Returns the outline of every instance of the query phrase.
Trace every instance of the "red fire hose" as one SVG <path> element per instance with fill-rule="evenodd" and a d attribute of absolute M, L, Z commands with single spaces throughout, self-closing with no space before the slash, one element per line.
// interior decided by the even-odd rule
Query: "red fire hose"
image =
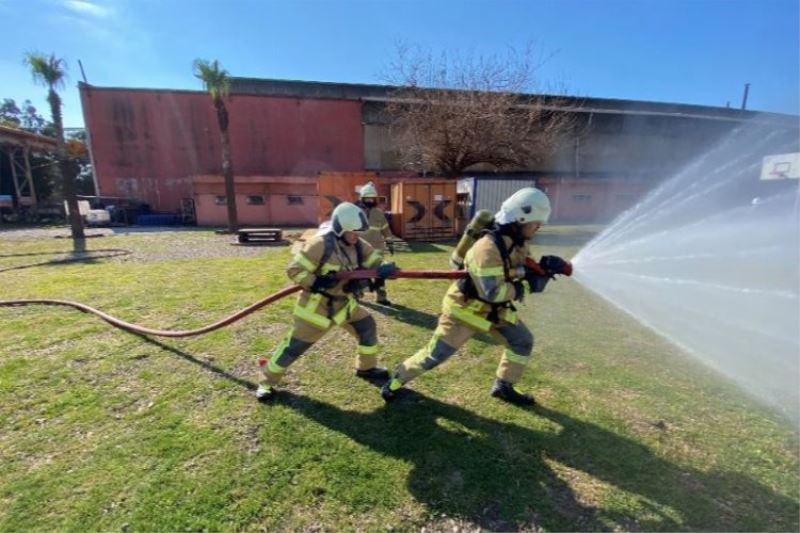
<path fill-rule="evenodd" d="M 93 314 L 115 327 L 129 332 L 153 336 L 170 337 L 187 337 L 201 335 L 221 328 L 231 324 L 274 302 L 302 289 L 301 285 L 294 285 L 282 289 L 223 319 L 198 329 L 176 331 L 153 329 L 130 323 L 117 318 L 87 305 L 77 302 L 64 300 L 44 299 L 0 300 L 0 307 L 22 306 L 29 305 L 50 305 L 71 307 L 83 312 Z M 432 270 L 414 271 L 406 271 L 398 270 L 390 279 L 406 278 L 411 279 L 459 279 L 465 277 L 466 271 L 436 271 Z M 372 279 L 378 277 L 375 269 L 341 272 L 337 274 L 337 279 Z M 530 259 L 525 265 L 543 275 L 544 273 L 540 266 Z M 571 274 L 571 264 L 570 271 L 566 275 Z"/>
<path fill-rule="evenodd" d="M 87 305 L 77 302 L 64 300 L 44 299 L 0 300 L 0 307 L 22 306 L 29 305 L 50 305 L 71 307 L 83 312 L 93 314 L 115 327 L 129 332 L 153 336 L 170 337 L 187 337 L 201 335 L 221 328 L 231 324 L 274 302 L 302 289 L 301 285 L 294 285 L 282 289 L 223 319 L 198 329 L 177 331 L 153 329 L 130 323 L 117 318 Z M 465 276 L 464 271 L 399 271 L 391 278 L 436 279 L 457 279 Z M 349 272 L 341 272 L 336 277 L 341 279 L 366 279 L 378 277 L 375 270 L 360 270 Z"/>

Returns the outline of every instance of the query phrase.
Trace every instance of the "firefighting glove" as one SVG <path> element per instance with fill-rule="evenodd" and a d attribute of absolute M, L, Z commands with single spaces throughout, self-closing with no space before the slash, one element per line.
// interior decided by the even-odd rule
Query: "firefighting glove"
<path fill-rule="evenodd" d="M 388 241 L 387 243 L 387 247 L 389 251 L 390 255 L 394 255 L 395 253 L 394 243 L 392 241 Z"/>
<path fill-rule="evenodd" d="M 551 279 L 555 274 L 566 274 L 568 267 L 568 263 L 563 259 L 557 256 L 548 255 L 542 257 L 538 263 Z"/>
<path fill-rule="evenodd" d="M 358 296 L 362 295 L 364 292 L 370 288 L 370 279 L 349 279 L 343 288 L 343 291 Z"/>
<path fill-rule="evenodd" d="M 311 287 L 312 292 L 317 292 L 323 290 L 329 289 L 333 287 L 340 281 L 336 279 L 336 272 L 329 272 L 324 275 L 318 275 L 315 280 Z"/>
<path fill-rule="evenodd" d="M 527 269 L 526 273 L 525 278 L 528 284 L 530 293 L 539 293 L 543 291 L 547 284 L 551 276 L 541 274 L 531 269 Z"/>
<path fill-rule="evenodd" d="M 515 294 L 513 299 L 518 302 L 522 301 L 525 293 L 523 284 L 521 280 L 512 282 L 515 290 Z"/>
<path fill-rule="evenodd" d="M 378 266 L 376 270 L 378 279 L 385 279 L 395 274 L 399 269 L 394 262 L 385 262 Z"/>

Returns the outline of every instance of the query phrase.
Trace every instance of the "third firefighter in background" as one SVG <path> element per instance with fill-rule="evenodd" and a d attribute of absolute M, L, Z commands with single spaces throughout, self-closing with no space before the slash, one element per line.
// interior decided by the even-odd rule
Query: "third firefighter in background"
<path fill-rule="evenodd" d="M 362 238 L 368 243 L 383 257 L 387 248 L 393 253 L 392 241 L 396 239 L 392 233 L 383 210 L 378 207 L 378 196 L 376 187 L 371 181 L 360 188 L 359 194 L 360 198 L 358 205 L 364 210 L 368 223 L 368 229 L 362 233 Z M 384 279 L 375 280 L 373 287 L 377 296 L 376 300 L 379 304 L 388 306 L 392 304 L 388 299 L 387 292 Z"/>

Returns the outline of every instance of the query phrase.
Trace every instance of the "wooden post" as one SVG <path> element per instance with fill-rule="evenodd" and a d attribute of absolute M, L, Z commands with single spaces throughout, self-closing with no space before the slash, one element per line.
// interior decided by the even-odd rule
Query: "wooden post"
<path fill-rule="evenodd" d="M 15 163 L 15 156 L 13 147 L 9 147 L 7 152 L 8 154 L 12 177 L 15 189 L 16 195 L 16 199 L 15 204 L 19 206 L 22 198 L 21 188 L 19 184 L 18 179 Z"/>
<path fill-rule="evenodd" d="M 30 150 L 29 146 L 25 145 L 23 149 L 25 171 L 25 175 L 29 188 L 32 203 L 32 207 L 36 208 L 37 204 L 37 197 L 33 180 L 29 157 L 30 157 Z"/>

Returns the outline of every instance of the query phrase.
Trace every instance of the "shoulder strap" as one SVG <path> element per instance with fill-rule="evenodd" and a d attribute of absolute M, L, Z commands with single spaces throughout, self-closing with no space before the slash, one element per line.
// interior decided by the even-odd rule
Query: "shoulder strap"
<path fill-rule="evenodd" d="M 509 270 L 510 272 L 510 253 L 501 234 L 495 230 L 489 230 L 487 233 L 493 241 L 501 256 L 503 263 L 504 272 L 506 279 L 510 279 Z"/>
<path fill-rule="evenodd" d="M 355 244 L 355 248 L 357 260 L 357 268 L 362 270 L 363 266 L 363 251 L 362 246 L 360 238 Z"/>
<path fill-rule="evenodd" d="M 326 263 L 331 256 L 334 250 L 336 236 L 332 231 L 327 233 L 323 236 L 324 248 L 323 253 L 320 260 L 320 267 Z"/>

